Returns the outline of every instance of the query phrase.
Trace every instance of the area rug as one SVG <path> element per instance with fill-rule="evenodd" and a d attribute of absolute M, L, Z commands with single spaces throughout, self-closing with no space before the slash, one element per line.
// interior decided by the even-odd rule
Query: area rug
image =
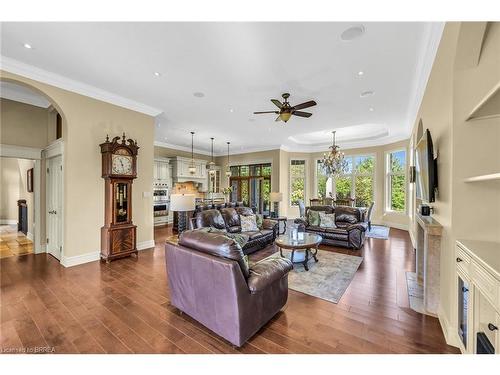
<path fill-rule="evenodd" d="M 329 301 L 335 303 L 339 301 L 352 280 L 357 270 L 363 259 L 362 257 L 353 256 L 326 251 L 318 250 L 317 263 L 313 260 L 309 260 L 309 271 L 306 272 L 302 264 L 295 264 L 293 270 L 289 273 L 288 284 L 290 289 Z M 289 257 L 291 251 L 283 250 L 283 255 Z M 280 257 L 279 253 L 275 253 L 271 257 Z M 295 253 L 294 257 L 294 258 L 299 254 Z"/>
<path fill-rule="evenodd" d="M 371 225 L 371 230 L 366 232 L 366 237 L 381 239 L 388 240 L 390 228 L 388 227 L 377 225 Z"/>

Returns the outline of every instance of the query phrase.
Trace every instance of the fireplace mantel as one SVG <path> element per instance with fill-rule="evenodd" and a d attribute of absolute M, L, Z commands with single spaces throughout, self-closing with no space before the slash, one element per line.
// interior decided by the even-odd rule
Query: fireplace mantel
<path fill-rule="evenodd" d="M 410 306 L 417 311 L 428 315 L 437 316 L 440 296 L 440 267 L 441 239 L 443 227 L 440 223 L 430 216 L 423 216 L 416 212 L 416 220 L 417 224 L 416 233 L 416 272 L 410 279 L 414 281 L 409 290 Z"/>

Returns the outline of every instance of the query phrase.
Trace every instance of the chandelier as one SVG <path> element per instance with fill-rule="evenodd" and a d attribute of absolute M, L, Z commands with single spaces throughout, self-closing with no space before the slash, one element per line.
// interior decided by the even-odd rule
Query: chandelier
<path fill-rule="evenodd" d="M 230 178 L 231 176 L 231 171 L 229 161 L 229 148 L 230 142 L 227 142 L 227 166 L 225 174 L 226 174 L 226 177 Z"/>
<path fill-rule="evenodd" d="M 214 177 L 216 173 L 215 166 L 213 150 L 214 143 L 214 139 L 215 138 L 211 137 L 211 160 L 208 164 L 208 170 L 209 168 L 208 174 L 209 172 L 210 177 Z"/>
<path fill-rule="evenodd" d="M 344 153 L 339 150 L 341 147 L 335 144 L 335 131 L 333 131 L 333 141 L 332 146 L 328 147 L 331 149 L 329 153 L 324 153 L 322 164 L 322 168 L 325 175 L 329 177 L 337 176 L 343 173 L 347 170 L 347 162 L 344 157 Z"/>
<path fill-rule="evenodd" d="M 196 168 L 194 160 L 194 149 L 193 142 L 194 134 L 196 134 L 192 131 L 190 132 L 191 134 L 191 160 L 188 169 L 190 174 L 192 174 L 192 175 L 196 173 Z"/>

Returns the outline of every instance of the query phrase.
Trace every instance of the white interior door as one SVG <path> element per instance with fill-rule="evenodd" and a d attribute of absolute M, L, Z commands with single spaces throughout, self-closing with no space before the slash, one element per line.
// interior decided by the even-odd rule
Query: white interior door
<path fill-rule="evenodd" d="M 47 189 L 46 193 L 47 201 L 46 207 L 47 211 L 46 219 L 47 247 L 47 252 L 49 253 L 59 260 L 61 259 L 62 245 L 62 185 L 63 181 L 62 176 L 62 156 L 58 156 L 47 160 Z"/>

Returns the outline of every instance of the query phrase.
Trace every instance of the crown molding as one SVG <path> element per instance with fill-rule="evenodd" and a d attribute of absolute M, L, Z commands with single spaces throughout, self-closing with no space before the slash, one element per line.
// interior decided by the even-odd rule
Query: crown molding
<path fill-rule="evenodd" d="M 44 83 L 53 86 L 82 95 L 122 107 L 154 117 L 162 113 L 162 110 L 118 95 L 93 86 L 69 78 L 19 61 L 11 58 L 0 55 L 0 66 L 2 70 Z"/>
<path fill-rule="evenodd" d="M 408 137 L 410 136 L 418 114 L 432 69 L 445 26 L 445 22 L 430 22 L 426 34 L 423 39 L 423 43 L 419 59 L 416 65 L 416 73 L 415 86 L 409 103 L 407 115 L 407 127 Z"/>
<path fill-rule="evenodd" d="M 183 151 L 191 153 L 191 149 L 190 147 L 182 146 L 174 144 L 164 142 L 154 141 L 154 146 L 172 149 L 180 151 Z M 193 151 L 194 153 L 203 155 L 207 156 L 211 156 L 211 153 L 204 150 L 202 150 L 194 148 Z M 220 155 L 216 155 L 214 151 L 214 157 Z"/>

